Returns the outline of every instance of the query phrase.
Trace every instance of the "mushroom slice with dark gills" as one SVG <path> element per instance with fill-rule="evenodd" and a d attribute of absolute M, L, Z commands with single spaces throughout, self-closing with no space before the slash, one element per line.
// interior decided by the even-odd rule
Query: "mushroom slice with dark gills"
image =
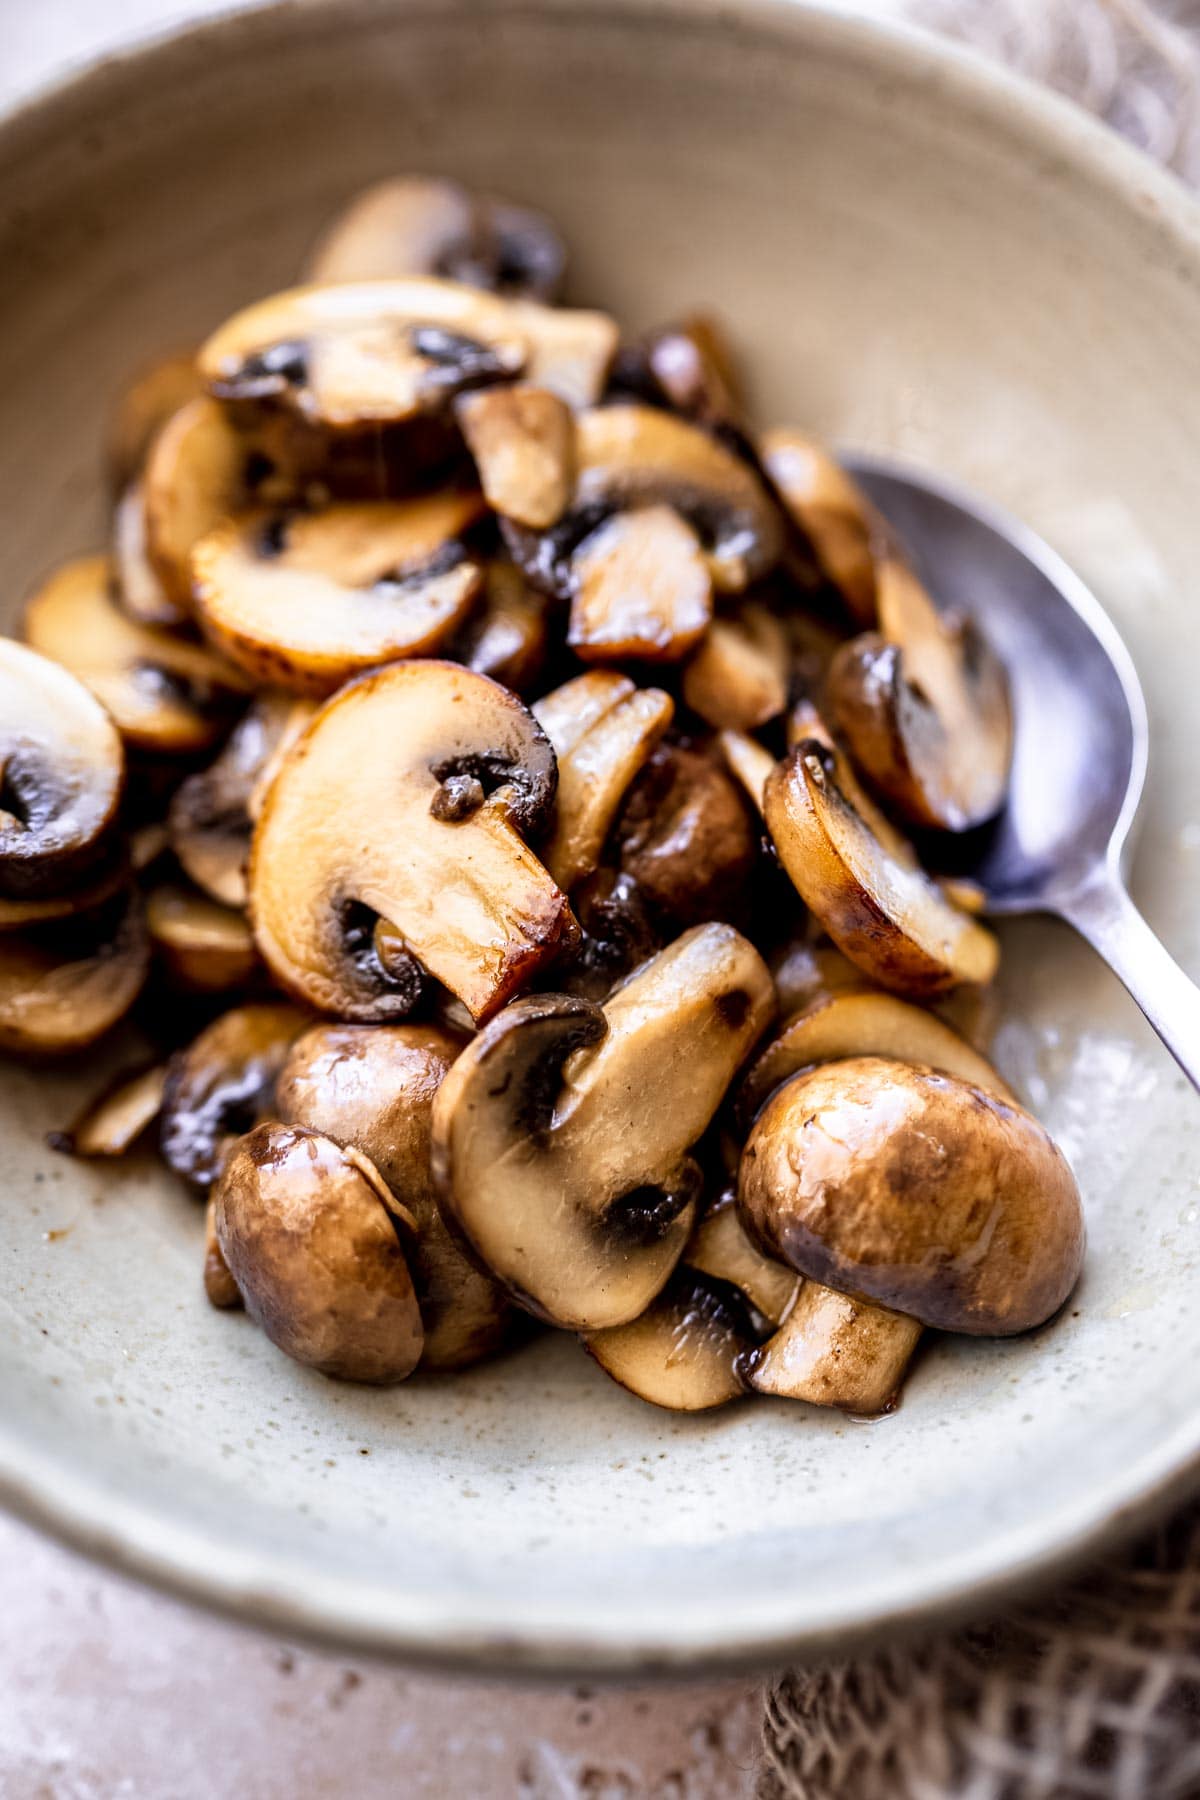
<path fill-rule="evenodd" d="M 616 345 L 616 326 L 604 314 L 543 307 L 534 301 L 504 300 L 454 282 L 414 278 L 295 288 L 267 299 L 232 317 L 202 347 L 198 364 L 211 393 L 220 399 L 278 403 L 329 432 L 355 431 L 441 411 L 461 392 L 522 376 L 579 406 L 597 399 Z"/>
<path fill-rule="evenodd" d="M 121 896 L 87 917 L 0 936 L 0 1049 L 49 1054 L 74 1052 L 92 1044 L 126 1015 L 142 989 L 149 969 L 150 953 L 141 906 L 137 899 Z"/>
<path fill-rule="evenodd" d="M 550 220 L 538 211 L 474 193 L 449 180 L 407 175 L 381 181 L 360 192 L 325 229 L 306 266 L 306 278 L 313 283 L 359 281 L 409 275 L 439 276 L 502 295 L 553 302 L 561 285 L 566 263 L 565 247 Z"/>
<path fill-rule="evenodd" d="M 0 639 L 0 896 L 23 899 L 60 893 L 92 872 L 109 847 L 124 786 L 125 760 L 121 739 L 109 714 L 82 682 L 57 662 L 8 639 Z"/>
<path fill-rule="evenodd" d="M 876 557 L 886 542 L 885 528 L 861 489 L 818 441 L 798 431 L 782 428 L 767 432 L 759 442 L 760 460 L 793 522 L 814 554 L 823 574 L 836 589 L 851 617 L 862 626 L 873 626 L 876 616 Z"/>
<path fill-rule="evenodd" d="M 447 1369 L 467 1366 L 496 1350 L 506 1337 L 513 1313 L 506 1291 L 468 1259 L 443 1222 L 433 1188 L 430 1163 L 432 1110 L 437 1089 L 461 1048 L 462 1040 L 433 1025 L 352 1026 L 331 1024 L 315 1026 L 294 1043 L 277 1082 L 275 1104 L 278 1116 L 289 1124 L 306 1126 L 366 1154 L 416 1223 L 406 1251 L 419 1298 L 425 1333 L 422 1368 Z"/>
<path fill-rule="evenodd" d="M 555 826 L 543 851 L 546 868 L 565 891 L 596 870 L 611 828 L 630 785 L 671 722 L 674 709 L 670 696 L 656 688 L 638 689 L 630 678 L 607 671 L 591 671 L 568 682 L 533 704 L 532 711 L 553 746 L 558 766 Z"/>
<path fill-rule="evenodd" d="M 883 560 L 877 576 L 879 630 L 850 641 L 835 656 L 826 685 L 830 712 L 864 777 L 907 822 L 920 827 L 957 831 L 972 829 L 994 816 L 1004 802 L 1012 753 L 1013 724 L 1007 677 L 1000 661 L 970 620 L 941 615 L 915 574 L 895 556 Z"/>
<path fill-rule="evenodd" d="M 802 1280 L 790 1266 L 766 1255 L 749 1236 L 736 1207 L 736 1190 L 731 1188 L 719 1196 L 697 1222 L 683 1254 L 684 1265 L 736 1288 L 770 1325 L 778 1326 L 790 1311 Z"/>
<path fill-rule="evenodd" d="M 750 1322 L 735 1293 L 686 1266 L 676 1271 L 664 1289 L 635 1320 L 584 1335 L 584 1344 L 589 1354 L 612 1379 L 642 1400 L 669 1410 L 687 1412 L 709 1410 L 743 1396 L 747 1391 L 738 1371 L 742 1360 L 755 1344 Z"/>
<path fill-rule="evenodd" d="M 257 680 L 308 693 L 326 695 L 363 670 L 436 648 L 466 616 L 484 581 L 483 564 L 470 554 L 462 538 L 483 516 L 483 503 L 479 495 L 447 493 L 409 500 L 335 503 L 315 513 L 258 510 L 226 520 L 196 544 L 192 556 L 194 602 L 205 631 L 236 664 Z"/>
<path fill-rule="evenodd" d="M 323 707 L 285 759 L 271 786 L 255 832 L 250 867 L 251 907 L 259 949 L 280 985 L 315 1008 L 361 1023 L 403 1018 L 419 998 L 422 970 L 463 1001 L 477 1021 L 489 1017 L 575 940 L 576 928 L 566 897 L 526 844 L 549 820 L 556 784 L 555 755 L 544 733 L 518 698 L 487 678 L 453 664 L 429 660 L 395 663 L 348 686 Z M 409 948 L 408 971 L 385 973 L 371 943 L 377 919 L 388 920 Z"/>
<path fill-rule="evenodd" d="M 548 390 L 523 383 L 466 394 L 456 404 L 455 415 L 475 462 L 483 492 L 493 510 L 523 526 L 539 530 L 553 525 L 564 512 L 572 493 L 575 471 L 574 417 L 566 401 Z"/>
<path fill-rule="evenodd" d="M 233 731 L 223 750 L 210 767 L 184 779 L 172 798 L 168 815 L 169 844 L 186 874 L 213 899 L 228 907 L 245 907 L 248 897 L 246 874 L 252 827 L 251 807 L 257 787 L 270 771 L 270 761 L 297 737 L 314 714 L 315 702 L 278 690 L 260 692 Z"/>
<path fill-rule="evenodd" d="M 662 1289 L 683 1252 L 693 1222 L 700 1175 L 688 1152 L 705 1132 L 741 1062 L 770 1017 L 774 1001 L 770 978 L 754 947 L 729 926 L 710 924 L 687 933 L 641 968 L 601 1006 L 564 995 L 537 995 L 512 1003 L 472 1040 L 449 1071 L 434 1102 L 433 1167 L 442 1207 L 484 1264 L 528 1310 L 562 1327 L 590 1332 L 636 1319 Z"/>
<path fill-rule="evenodd" d="M 488 563 L 481 602 L 447 648 L 447 656 L 521 694 L 528 693 L 540 675 L 547 653 L 549 634 L 547 618 L 548 600 L 531 587 L 523 573 L 512 563 L 496 557 Z"/>
<path fill-rule="evenodd" d="M 88 556 L 59 567 L 27 605 L 22 633 L 31 647 L 73 672 L 108 710 L 128 746 L 164 756 L 202 751 L 221 734 L 248 685 L 245 676 L 208 646 L 159 628 L 138 625 L 119 611 L 111 595 L 111 566 L 105 556 Z"/>
<path fill-rule="evenodd" d="M 175 1172 L 190 1182 L 205 1187 L 218 1176 L 236 1139 L 273 1111 L 275 1083 L 294 1040 L 311 1024 L 311 1017 L 284 1002 L 274 1002 L 235 1007 L 214 1020 L 188 1046 L 171 1057 L 164 1087 L 160 1143 L 164 1159 Z"/>

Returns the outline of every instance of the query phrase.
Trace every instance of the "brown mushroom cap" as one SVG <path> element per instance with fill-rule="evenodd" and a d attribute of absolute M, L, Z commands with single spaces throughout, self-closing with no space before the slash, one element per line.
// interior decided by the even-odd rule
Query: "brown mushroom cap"
<path fill-rule="evenodd" d="M 477 195 L 449 180 L 407 176 L 380 181 L 357 194 L 326 229 L 309 259 L 305 277 L 313 283 L 371 280 L 406 275 L 438 276 L 500 294 L 552 301 L 561 286 L 566 260 L 565 248 L 549 219 L 534 210 Z"/>
<path fill-rule="evenodd" d="M 733 1297 L 692 1270 L 681 1268 L 674 1273 L 664 1290 L 637 1319 L 583 1336 L 586 1351 L 613 1380 L 641 1399 L 671 1411 L 692 1412 L 708 1410 L 743 1396 L 745 1390 L 738 1369 L 752 1342 L 748 1321 Z"/>
<path fill-rule="evenodd" d="M 751 813 L 734 782 L 708 754 L 673 743 L 658 745 L 630 786 L 611 837 L 618 867 L 636 883 L 643 900 L 656 916 L 684 927 L 710 920 L 740 917 L 758 852 L 758 834 Z"/>
<path fill-rule="evenodd" d="M 398 1383 L 412 1373 L 421 1355 L 423 1331 L 416 1294 L 386 1197 L 365 1159 L 312 1132 L 265 1122 L 238 1142 L 214 1191 L 216 1234 L 223 1256 L 248 1311 L 275 1345 L 297 1361 L 333 1377 L 376 1384 Z"/>
<path fill-rule="evenodd" d="M 426 1328 L 422 1368 L 447 1369 L 467 1366 L 498 1348 L 507 1333 L 512 1308 L 502 1288 L 466 1258 L 442 1221 L 433 1188 L 430 1160 L 432 1110 L 437 1089 L 461 1047 L 461 1040 L 431 1025 L 375 1026 L 321 1025 L 307 1032 L 294 1043 L 277 1082 L 275 1106 L 282 1121 L 315 1129 L 336 1142 L 363 1150 L 416 1221 L 416 1235 L 406 1249 Z"/>
<path fill-rule="evenodd" d="M 791 518 L 807 540 L 828 580 L 836 587 L 853 619 L 868 627 L 875 622 L 876 594 L 875 555 L 885 539 L 882 525 L 862 490 L 818 441 L 790 428 L 769 430 L 759 442 L 760 459 Z"/>
<path fill-rule="evenodd" d="M 142 909 L 137 900 L 121 897 L 88 918 L 0 936 L 0 1049 L 48 1054 L 67 1053 L 88 1047 L 127 1014 L 146 980 L 150 955 Z"/>
<path fill-rule="evenodd" d="M 325 695 L 366 669 L 436 648 L 466 616 L 483 582 L 483 567 L 468 551 L 462 537 L 482 516 L 482 502 L 477 495 L 448 493 L 413 500 L 335 503 L 315 513 L 252 511 L 224 521 L 197 543 L 192 554 L 194 604 L 205 631 L 233 661 L 255 679 L 302 692 Z"/>
<path fill-rule="evenodd" d="M 698 1174 L 687 1153 L 707 1128 L 737 1067 L 769 1017 L 774 999 L 765 968 L 753 947 L 731 927 L 711 924 L 690 931 L 651 960 L 600 1007 L 562 995 L 535 996 L 510 1004 L 467 1046 L 444 1080 L 434 1105 L 433 1169 L 442 1206 L 484 1263 L 529 1311 L 568 1328 L 590 1331 L 634 1319 L 663 1287 L 690 1236 Z"/>
<path fill-rule="evenodd" d="M 273 1106 L 275 1083 L 292 1043 L 311 1021 L 300 1010 L 282 1002 L 249 1005 L 231 1009 L 212 1022 L 188 1046 L 171 1057 L 164 1091 L 160 1140 L 164 1161 L 185 1180 L 203 1186 L 217 1179 L 235 1139 L 269 1114 Z"/>
<path fill-rule="evenodd" d="M 457 401 L 455 415 L 475 463 L 483 493 L 493 510 L 531 529 L 543 530 L 557 522 L 570 500 L 575 478 L 574 417 L 566 402 L 548 390 L 525 383 L 466 394 Z"/>
<path fill-rule="evenodd" d="M 1017 1105 L 948 1075 L 874 1056 L 821 1065 L 780 1087 L 758 1117 L 742 1157 L 738 1201 L 749 1228 L 769 1252 L 816 1281 L 911 1316 L 929 1326 L 976 1335 L 1013 1334 L 1040 1324 L 1062 1305 L 1079 1276 L 1085 1231 L 1078 1189 L 1066 1161 L 1042 1126 Z"/>
<path fill-rule="evenodd" d="M 149 891 L 146 903 L 146 924 L 154 950 L 172 982 L 194 993 L 220 993 L 246 986 L 259 966 L 251 929 L 243 913 L 211 899 L 207 895 L 178 883 L 163 883 Z"/>
<path fill-rule="evenodd" d="M 393 664 L 349 686 L 324 706 L 285 760 L 270 789 L 255 833 L 250 870 L 251 906 L 259 949 L 281 985 L 318 1009 L 360 1022 L 382 1022 L 406 1016 L 419 992 L 419 969 L 438 979 L 481 1020 L 499 1008 L 573 938 L 575 926 L 566 898 L 522 839 L 544 825 L 555 793 L 554 751 L 528 710 L 506 689 L 457 665 L 429 660 Z M 408 983 L 389 982 L 368 943 L 375 918 L 387 919 L 403 937 L 415 962 Z"/>
<path fill-rule="evenodd" d="M 245 678 L 208 647 L 162 630 L 136 624 L 117 609 L 111 595 L 111 566 L 105 556 L 87 556 L 60 566 L 28 603 L 22 633 L 31 647 L 70 670 L 108 710 L 127 744 L 166 755 L 201 751 L 218 738 L 238 697 L 246 691 Z"/>
<path fill-rule="evenodd" d="M 80 680 L 56 662 L 8 639 L 0 639 L 0 894 L 10 898 L 30 898 L 69 887 L 93 868 L 113 829 L 124 786 L 125 763 L 121 740 L 111 718 Z"/>

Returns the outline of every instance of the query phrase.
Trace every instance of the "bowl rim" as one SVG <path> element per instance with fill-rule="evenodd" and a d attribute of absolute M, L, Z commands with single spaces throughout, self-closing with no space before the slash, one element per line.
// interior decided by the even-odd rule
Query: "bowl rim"
<path fill-rule="evenodd" d="M 659 1621 L 612 1630 L 535 1628 L 514 1620 L 502 1631 L 463 1614 L 461 1596 L 407 1604 L 394 1587 L 313 1575 L 285 1557 L 272 1565 L 195 1527 L 182 1527 L 154 1507 L 112 1496 L 99 1478 L 71 1472 L 0 1424 L 0 1505 L 108 1567 L 252 1627 L 341 1651 L 463 1673 L 531 1679 L 697 1677 L 807 1660 L 983 1615 L 1122 1543 L 1200 1486 L 1200 1415 L 1120 1472 L 1098 1500 L 1084 1499 L 1046 1523 L 995 1540 L 985 1554 L 962 1554 L 931 1583 L 806 1620 L 788 1624 L 784 1596 L 771 1617 L 741 1626 L 733 1637 L 714 1619 L 673 1629 Z M 689 23 L 724 23 L 736 33 L 816 41 L 833 53 L 901 68 L 907 82 L 950 95 L 1022 148 L 1056 156 L 1111 203 L 1122 202 L 1159 230 L 1200 284 L 1200 205 L 1181 181 L 1071 102 L 955 42 L 912 24 L 849 12 L 820 0 L 742 0 L 735 19 L 724 0 L 429 0 L 429 12 L 528 10 L 618 20 L 651 13 Z M 189 61 L 210 44 L 271 42 L 286 32 L 358 31 L 395 14 L 387 0 L 236 0 L 196 21 L 135 33 L 107 53 L 79 60 L 0 111 L 0 156 L 10 168 L 55 141 L 109 92 Z"/>

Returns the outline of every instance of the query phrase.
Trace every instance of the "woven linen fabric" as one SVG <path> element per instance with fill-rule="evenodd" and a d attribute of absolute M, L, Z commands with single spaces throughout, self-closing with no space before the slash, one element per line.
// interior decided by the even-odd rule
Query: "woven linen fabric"
<path fill-rule="evenodd" d="M 759 1800 L 1200 1800 L 1200 1506 L 1195 1506 L 1120 1561 L 1074 1582 L 1048 1600 L 954 1635 L 779 1677 L 767 1690 Z M 1151 5 L 1148 0 L 913 0 L 890 9 L 963 39 L 1078 100 L 1186 178 L 1200 181 L 1200 0 Z"/>

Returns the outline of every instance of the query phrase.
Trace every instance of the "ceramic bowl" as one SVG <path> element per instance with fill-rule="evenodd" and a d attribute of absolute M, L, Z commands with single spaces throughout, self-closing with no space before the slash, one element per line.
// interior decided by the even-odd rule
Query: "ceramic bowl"
<path fill-rule="evenodd" d="M 124 376 L 155 352 L 193 341 L 236 305 L 290 282 L 316 227 L 355 187 L 389 170 L 439 170 L 548 208 L 574 244 L 573 291 L 640 327 L 702 302 L 731 320 L 763 422 L 801 421 L 849 445 L 895 452 L 971 484 L 1038 527 L 1091 581 L 1126 635 L 1149 693 L 1154 754 L 1133 888 L 1155 925 L 1194 971 L 1200 964 L 1200 613 L 1194 597 L 1200 493 L 1200 228 L 1184 192 L 1075 111 L 931 40 L 787 4 L 562 0 L 321 0 L 225 18 L 100 67 L 46 95 L 0 128 L 0 591 L 11 614 L 40 570 L 100 539 L 102 419 Z M 646 1673 L 804 1657 L 988 1606 L 1126 1531 L 1193 1481 L 1200 1451 L 1200 1106 L 1101 965 L 1062 928 L 1032 922 L 1008 930 L 999 1063 L 1071 1154 L 1087 1201 L 1091 1243 L 1085 1278 L 1063 1318 L 1019 1342 L 940 1340 L 920 1360 L 897 1414 L 873 1425 L 778 1402 L 685 1419 L 650 1410 L 610 1383 L 569 1337 L 550 1337 L 476 1372 L 375 1392 L 327 1382 L 284 1360 L 246 1319 L 211 1312 L 200 1292 L 201 1212 L 148 1158 L 108 1172 L 51 1155 L 42 1144 L 117 1053 L 50 1074 L 13 1062 L 0 1077 L 0 1492 L 9 1505 L 97 1556 L 253 1622 L 410 1658 L 502 1671 Z"/>

